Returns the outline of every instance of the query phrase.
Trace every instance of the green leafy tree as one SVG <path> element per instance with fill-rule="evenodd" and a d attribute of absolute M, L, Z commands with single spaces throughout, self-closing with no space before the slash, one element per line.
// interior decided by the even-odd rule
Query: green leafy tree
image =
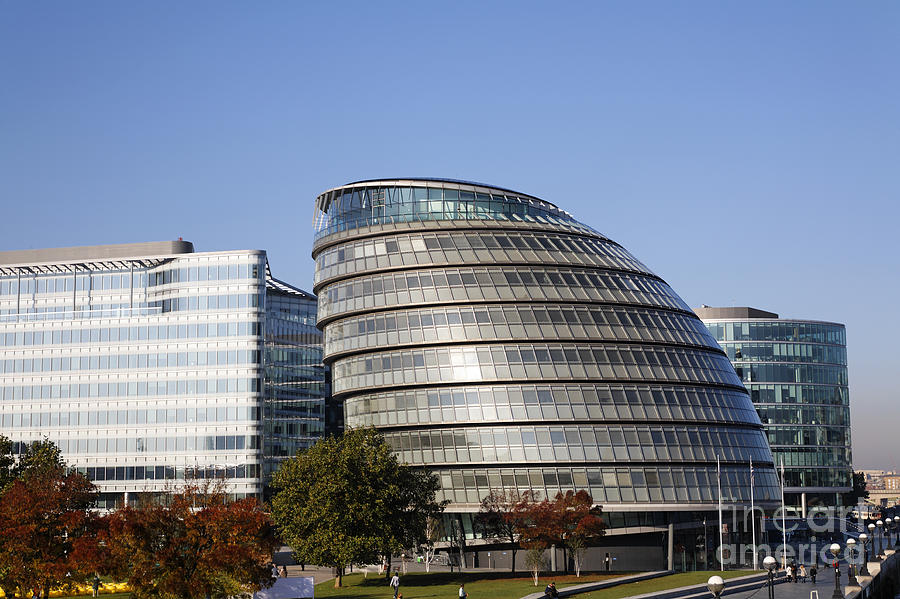
<path fill-rule="evenodd" d="M 866 475 L 862 472 L 854 472 L 852 474 L 852 490 L 843 494 L 843 505 L 848 506 L 854 506 L 868 498 L 869 494 L 867 488 Z"/>
<path fill-rule="evenodd" d="M 340 587 L 344 570 L 352 563 L 372 563 L 381 555 L 395 553 L 427 540 L 427 520 L 439 514 L 445 506 L 434 499 L 439 486 L 437 477 L 423 470 L 415 470 L 400 464 L 383 438 L 372 429 L 352 429 L 340 436 L 322 439 L 309 449 L 284 462 L 273 477 L 272 486 L 276 493 L 272 502 L 273 519 L 284 541 L 290 545 L 298 561 L 334 567 L 336 572 L 335 587 Z"/>
<path fill-rule="evenodd" d="M 13 444 L 11 440 L 0 434 L 0 494 L 15 477 L 14 467 L 15 465 L 15 458 L 13 454 Z"/>

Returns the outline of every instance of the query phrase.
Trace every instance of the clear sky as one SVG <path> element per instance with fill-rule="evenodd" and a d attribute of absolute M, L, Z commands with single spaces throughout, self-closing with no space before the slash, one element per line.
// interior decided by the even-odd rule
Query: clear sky
<path fill-rule="evenodd" d="M 751 305 L 787 316 L 843 322 L 847 325 L 855 463 L 861 468 L 900 468 L 900 399 L 896 375 L 900 343 L 898 234 L 900 178 L 900 3 L 896 2 L 408 2 L 0 2 L 0 250 L 185 238 L 202 250 L 265 248 L 276 277 L 310 288 L 313 202 L 318 192 L 350 181 L 374 177 L 433 176 L 484 181 L 546 198 L 624 245 L 670 283 L 690 305 Z"/>

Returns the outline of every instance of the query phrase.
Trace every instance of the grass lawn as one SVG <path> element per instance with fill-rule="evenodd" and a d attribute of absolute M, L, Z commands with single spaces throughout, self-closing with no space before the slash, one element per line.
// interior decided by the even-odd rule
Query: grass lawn
<path fill-rule="evenodd" d="M 442 572 L 426 574 L 417 572 L 402 576 L 400 590 L 404 599 L 442 598 L 456 599 L 459 582 L 464 582 L 470 599 L 517 599 L 531 593 L 543 590 L 547 583 L 554 580 L 558 588 L 589 582 L 613 579 L 628 574 L 624 573 L 606 574 L 585 574 L 578 578 L 573 575 L 541 576 L 538 588 L 534 586 L 531 578 L 527 574 L 513 577 L 508 573 L 452 573 Z M 586 599 L 617 599 L 667 589 L 704 583 L 714 574 L 721 575 L 726 579 L 751 574 L 751 571 L 731 571 L 723 573 L 716 571 L 681 573 L 641 582 L 627 584 L 609 589 L 587 593 L 577 596 Z M 392 590 L 383 576 L 370 576 L 365 580 L 362 574 L 351 574 L 343 578 L 343 587 L 335 590 L 333 579 L 316 585 L 316 598 L 392 599 Z"/>
<path fill-rule="evenodd" d="M 542 591 L 551 580 L 555 581 L 558 588 L 589 582 L 616 578 L 624 574 L 584 574 L 580 577 L 559 575 L 554 577 L 541 577 L 538 588 L 534 586 L 531 577 L 526 573 L 513 577 L 509 572 L 473 573 L 467 572 L 461 573 L 435 572 L 429 574 L 417 572 L 401 576 L 400 592 L 404 599 L 441 598 L 456 599 L 460 582 L 465 583 L 465 587 L 471 599 L 516 599 L 537 591 Z M 376 599 L 392 599 L 393 593 L 387 579 L 382 576 L 370 576 L 365 580 L 361 574 L 351 574 L 343 578 L 343 587 L 335 590 L 333 579 L 316 585 L 315 592 L 317 599 L 321 597 Z"/>
<path fill-rule="evenodd" d="M 705 584 L 711 576 L 718 575 L 726 580 L 755 573 L 749 570 L 739 570 L 737 571 L 701 571 L 680 573 L 645 581 L 626 584 L 611 588 L 578 595 L 579 598 L 588 599 L 616 599 L 698 584 Z"/>

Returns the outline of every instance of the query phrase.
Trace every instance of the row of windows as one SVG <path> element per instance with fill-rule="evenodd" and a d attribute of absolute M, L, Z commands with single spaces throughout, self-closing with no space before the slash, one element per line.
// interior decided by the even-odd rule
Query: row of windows
<path fill-rule="evenodd" d="M 535 427 L 460 429 L 385 433 L 385 438 L 401 461 L 407 463 L 506 462 L 599 461 L 715 461 L 717 456 L 726 461 L 752 459 L 758 463 L 771 461 L 771 455 L 762 431 L 715 427 L 658 426 L 654 427 L 611 426 L 574 427 Z"/>
<path fill-rule="evenodd" d="M 257 422 L 259 418 L 259 408 L 251 406 L 211 406 L 199 408 L 135 409 L 35 412 L 15 413 L 3 413 L 0 417 L 0 424 L 4 428 L 89 427 L 119 425 L 139 425 L 154 424 L 165 425 L 191 423 L 206 423 L 217 424 L 226 422 L 249 421 Z"/>
<path fill-rule="evenodd" d="M 222 351 L 162 352 L 156 353 L 96 355 L 91 356 L 50 358 L 0 359 L 0 374 L 7 374 L 51 372 L 61 373 L 88 370 L 155 369 L 182 367 L 260 364 L 260 352 L 256 350 L 224 350 Z"/>
<path fill-rule="evenodd" d="M 479 345 L 378 353 L 338 360 L 333 366 L 335 392 L 393 384 L 442 383 L 461 381 L 502 380 L 527 378 L 538 379 L 593 379 L 698 381 L 721 384 L 740 385 L 731 365 L 724 356 L 698 350 L 641 346 L 539 345 Z"/>
<path fill-rule="evenodd" d="M 65 455 L 87 454 L 166 453 L 191 451 L 250 450 L 259 448 L 259 437 L 254 435 L 193 435 L 189 436 L 139 437 L 60 439 L 52 439 Z"/>
<path fill-rule="evenodd" d="M 7 401 L 63 399 L 74 398 L 184 396 L 224 393 L 257 393 L 261 385 L 258 378 L 246 378 L 194 379 L 182 378 L 177 381 L 105 382 L 38 385 L 17 385 L 0 387 L 0 399 Z"/>
<path fill-rule="evenodd" d="M 265 293 L 255 293 L 253 294 L 236 294 L 180 297 L 151 302 L 150 306 L 159 306 L 164 313 L 180 311 L 197 311 L 230 310 L 252 308 L 258 308 L 265 305 Z"/>
<path fill-rule="evenodd" d="M 540 267 L 526 269 L 490 267 L 486 268 L 454 268 L 423 270 L 418 272 L 392 273 L 364 277 L 328 286 L 319 295 L 319 320 L 348 311 L 419 304 L 492 301 L 557 301 L 600 302 L 643 305 L 674 309 L 686 312 L 691 311 L 666 283 L 652 278 L 634 274 L 574 269 L 559 269 Z"/>
<path fill-rule="evenodd" d="M 779 424 L 766 426 L 766 432 L 771 446 L 796 446 L 800 445 L 811 446 L 850 446 L 850 426 L 826 426 L 817 424 L 810 426 L 783 426 Z"/>
<path fill-rule="evenodd" d="M 208 260 L 216 263 L 187 267 L 166 267 L 159 269 L 147 270 L 143 268 L 136 268 L 133 273 L 130 269 L 122 269 L 118 271 L 106 271 L 78 270 L 74 273 L 42 275 L 32 274 L 20 277 L 6 275 L 0 278 L 0 296 L 25 294 L 63 293 L 77 291 L 141 288 L 179 282 L 214 281 L 248 279 L 259 279 L 264 268 L 257 262 L 236 264 L 219 264 L 223 257 L 219 256 Z M 247 260 L 247 256 L 230 256 L 231 259 Z M 197 261 L 196 257 L 191 257 L 190 261 Z"/>
<path fill-rule="evenodd" d="M 228 479 L 258 479 L 260 475 L 260 464 L 239 464 L 237 465 L 203 466 L 205 467 L 176 465 L 152 466 L 112 466 L 80 467 L 76 469 L 94 482 L 110 481 L 159 480 Z"/>
<path fill-rule="evenodd" d="M 73 302 L 71 297 L 62 296 L 51 300 L 40 300 L 12 303 L 7 304 L 8 308 L 1 311 L 4 321 L 17 320 L 30 321 L 72 319 L 83 319 L 87 317 L 105 313 L 110 317 L 128 316 L 134 308 L 148 308 L 163 312 L 184 311 L 204 311 L 253 308 L 264 306 L 263 294 L 246 294 L 192 295 L 146 302 L 142 297 L 134 301 L 126 296 L 122 301 L 110 303 L 101 301 L 94 297 L 84 297 L 81 302 Z M 12 316 L 21 317 L 13 320 Z M 179 292 L 166 293 L 172 295 Z"/>
<path fill-rule="evenodd" d="M 11 347 L 109 343 L 135 341 L 188 339 L 193 340 L 213 337 L 256 336 L 261 335 L 261 325 L 257 320 L 248 322 L 234 322 L 161 325 L 62 329 L 57 326 L 40 330 L 33 330 L 33 326 L 19 327 L 6 333 L 0 332 L 0 344 Z"/>
<path fill-rule="evenodd" d="M 67 320 L 114 319 L 141 316 L 155 316 L 161 313 L 161 307 L 150 307 L 144 302 L 82 305 L 76 306 L 73 312 L 70 307 L 58 306 L 40 308 L 0 310 L 0 323 L 17 323 Z"/>
<path fill-rule="evenodd" d="M 477 504 L 493 490 L 515 491 L 522 492 L 528 490 L 535 492 L 538 498 L 552 498 L 557 494 L 574 488 L 587 490 L 597 504 L 691 501 L 713 502 L 718 500 L 716 466 L 686 467 L 574 468 L 542 468 L 520 469 L 507 468 L 471 469 L 433 469 L 440 478 L 442 488 L 437 497 L 460 503 Z M 750 502 L 750 476 L 748 467 L 723 466 L 721 470 L 722 499 L 727 502 Z M 780 500 L 780 484 L 773 469 L 757 467 L 754 478 L 754 497 L 757 502 Z"/>
<path fill-rule="evenodd" d="M 852 488 L 851 477 L 851 472 L 849 468 L 846 469 L 812 469 L 786 470 L 785 475 L 785 486 L 794 487 L 837 487 Z"/>
<path fill-rule="evenodd" d="M 216 265 L 158 269 L 149 273 L 149 287 L 176 283 L 235 280 L 249 279 L 258 280 L 264 270 L 259 263 L 244 264 L 222 264 Z"/>
<path fill-rule="evenodd" d="M 494 306 L 476 306 L 448 307 L 381 313 L 375 316 L 354 317 L 328 324 L 327 354 L 379 346 L 440 341 L 491 339 L 532 339 L 537 340 L 566 339 L 636 341 L 651 341 L 716 347 L 700 321 L 691 316 L 652 309 L 604 306 L 499 304 Z"/>
<path fill-rule="evenodd" d="M 438 220 L 505 220 L 512 219 L 529 221 L 580 224 L 563 211 L 548 203 L 495 190 L 491 192 L 478 192 L 467 190 L 418 187 L 387 186 L 377 187 L 351 188 L 336 192 L 324 213 L 317 213 L 315 226 L 317 239 L 335 232 L 379 223 Z"/>
<path fill-rule="evenodd" d="M 676 420 L 681 421 L 759 423 L 756 414 L 745 393 L 734 389 L 603 385 L 525 385 L 460 387 L 390 391 L 349 398 L 344 403 L 347 423 L 352 426 L 386 426 L 411 423 L 481 422 L 517 420 L 554 420 L 588 419 L 601 421 L 632 420 Z"/>
<path fill-rule="evenodd" d="M 404 266 L 482 262 L 501 263 L 549 263 L 582 265 L 636 271 L 647 274 L 652 274 L 644 265 L 619 246 L 608 241 L 595 238 L 544 232 L 489 232 L 461 231 L 411 234 L 346 243 L 326 250 L 317 256 L 314 284 L 318 284 L 333 277 Z"/>
<path fill-rule="evenodd" d="M 766 320 L 758 322 L 743 322 L 707 323 L 707 327 L 716 340 L 721 342 L 740 341 L 771 341 L 825 343 L 846 346 L 845 328 L 841 325 L 835 324 Z"/>
<path fill-rule="evenodd" d="M 723 348 L 730 359 L 739 363 L 750 362 L 796 362 L 838 364 L 843 365 L 847 364 L 846 348 L 842 346 L 811 344 L 805 343 L 753 343 L 739 342 L 737 343 L 724 343 Z"/>
<path fill-rule="evenodd" d="M 836 385 L 848 386 L 847 368 L 843 366 L 836 366 L 801 364 L 794 365 L 784 364 L 743 364 L 739 362 L 734 365 L 734 369 L 739 377 L 746 383 L 754 382 L 779 383 L 779 382 Z"/>
<path fill-rule="evenodd" d="M 316 311 L 317 303 L 314 298 L 310 299 L 288 296 L 269 290 L 266 295 L 267 318 L 277 321 L 292 322 L 307 325 L 314 328 L 316 323 Z"/>
<path fill-rule="evenodd" d="M 776 385 L 745 382 L 745 386 L 750 393 L 754 404 L 804 404 L 849 405 L 848 390 L 846 386 L 804 385 L 794 385 L 782 384 Z"/>
<path fill-rule="evenodd" d="M 112 273 L 92 271 L 80 271 L 76 274 L 58 275 L 32 275 L 18 279 L 8 276 L 0 277 L 0 296 L 21 294 L 23 295 L 65 293 L 76 291 L 101 290 L 143 288 L 147 287 L 149 277 L 147 272 L 136 271 L 132 274 L 129 270 Z"/>
<path fill-rule="evenodd" d="M 808 406 L 804 405 L 782 406 L 760 405 L 755 407 L 763 424 L 799 424 L 850 426 L 849 407 L 843 406 Z"/>
<path fill-rule="evenodd" d="M 851 470 L 852 460 L 851 447 L 777 447 L 772 449 L 773 456 L 775 463 L 779 465 L 783 462 L 787 468 L 818 467 L 826 467 L 837 468 L 845 472 Z"/>

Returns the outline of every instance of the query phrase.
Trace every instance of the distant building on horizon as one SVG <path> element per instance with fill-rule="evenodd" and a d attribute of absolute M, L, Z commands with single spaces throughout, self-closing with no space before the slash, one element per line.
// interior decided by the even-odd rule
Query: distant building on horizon
<path fill-rule="evenodd" d="M 785 503 L 806 509 L 815 505 L 841 506 L 841 494 L 852 489 L 852 459 L 845 326 L 839 323 L 779 318 L 778 314 L 748 307 L 703 307 L 694 310 L 728 355 L 748 391 L 765 428 L 776 466 L 785 463 Z"/>
<path fill-rule="evenodd" d="M 237 497 L 261 494 L 268 474 L 280 460 L 323 436 L 328 382 L 322 359 L 322 335 L 316 328 L 316 297 L 272 277 L 264 250 L 244 250 L 195 253 L 191 242 L 176 241 L 0 252 L 0 432 L 14 441 L 19 452 L 26 444 L 46 437 L 59 445 L 68 464 L 86 474 L 100 488 L 100 507 L 112 507 L 143 492 L 162 493 L 190 479 L 225 479 L 229 493 Z"/>

